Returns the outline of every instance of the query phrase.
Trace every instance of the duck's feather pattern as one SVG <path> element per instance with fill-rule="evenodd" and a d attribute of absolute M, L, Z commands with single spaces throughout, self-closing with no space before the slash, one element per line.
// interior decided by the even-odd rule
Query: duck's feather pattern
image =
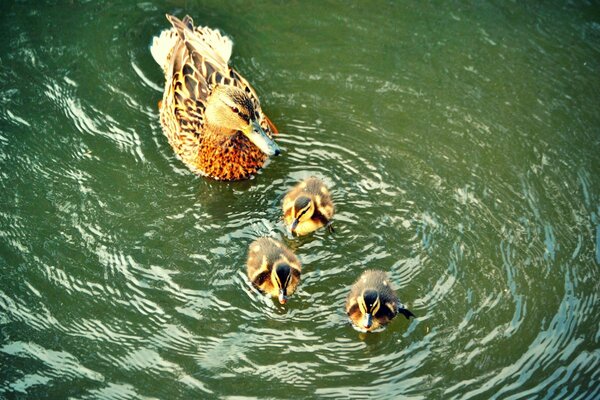
<path fill-rule="evenodd" d="M 198 172 L 219 179 L 244 179 L 255 173 L 263 164 L 267 157 L 261 152 L 240 132 L 231 131 L 220 137 L 214 135 L 209 142 L 203 143 L 206 139 L 207 129 L 205 114 L 208 100 L 216 86 L 231 86 L 244 91 L 251 102 L 257 122 L 270 137 L 277 132 L 276 128 L 262 111 L 257 94 L 246 80 L 228 65 L 233 45 L 231 39 L 216 30 L 206 27 L 194 27 L 192 19 L 188 16 L 180 20 L 174 16 L 166 15 L 173 27 L 164 31 L 152 41 L 151 52 L 155 60 L 164 69 L 166 80 L 163 99 L 159 106 L 161 113 L 161 122 L 170 143 L 176 152 L 189 167 Z"/>

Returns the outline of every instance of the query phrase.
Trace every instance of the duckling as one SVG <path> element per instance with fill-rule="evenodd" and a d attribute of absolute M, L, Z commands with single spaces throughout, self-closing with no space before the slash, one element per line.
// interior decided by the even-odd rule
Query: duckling
<path fill-rule="evenodd" d="M 311 177 L 299 183 L 285 195 L 283 202 L 284 221 L 293 235 L 305 235 L 323 226 L 328 226 L 332 231 L 331 220 L 334 214 L 334 207 L 329 190 L 321 180 L 315 177 Z"/>
<path fill-rule="evenodd" d="M 251 243 L 249 247 L 247 262 L 247 274 L 249 278 L 255 286 L 264 292 L 278 298 L 280 304 L 285 304 L 294 292 L 300 280 L 301 272 L 301 264 L 297 256 L 288 248 L 282 243 L 274 239 L 266 237 L 262 237 Z"/>
<path fill-rule="evenodd" d="M 186 16 L 182 20 L 170 15 L 166 15 L 172 26 L 153 39 L 150 52 L 163 70 L 166 80 L 163 98 L 159 105 L 161 126 L 173 150 L 191 170 L 218 180 L 237 180 L 249 178 L 261 168 L 268 157 L 279 154 L 280 150 L 272 137 L 278 130 L 262 110 L 256 92 L 242 76 L 228 65 L 233 44 L 230 38 L 211 28 L 198 26 L 194 27 L 192 17 Z"/>
<path fill-rule="evenodd" d="M 356 327 L 370 332 L 389 323 L 398 313 L 403 315 L 408 319 L 415 315 L 402 305 L 396 295 L 385 272 L 378 270 L 366 270 L 358 279 L 354 284 L 346 300 L 346 312 L 352 322 Z"/>

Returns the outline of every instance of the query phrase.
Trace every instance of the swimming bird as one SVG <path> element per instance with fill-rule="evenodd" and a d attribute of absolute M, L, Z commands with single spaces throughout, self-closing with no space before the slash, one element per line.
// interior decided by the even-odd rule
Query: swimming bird
<path fill-rule="evenodd" d="M 301 274 L 301 264 L 297 256 L 288 248 L 282 243 L 274 239 L 266 237 L 261 237 L 250 244 L 248 252 L 247 265 L 247 275 L 254 285 L 262 291 L 278 298 L 280 304 L 285 304 L 290 296 L 293 294 L 300 280 Z"/>
<path fill-rule="evenodd" d="M 279 154 L 280 150 L 272 137 L 278 130 L 262 110 L 256 92 L 240 74 L 228 65 L 233 44 L 230 38 L 213 29 L 194 25 L 191 17 L 187 16 L 181 20 L 171 15 L 166 15 L 173 28 L 164 30 L 154 38 L 150 49 L 153 57 L 163 70 L 166 80 L 163 98 L 159 103 L 160 119 L 163 130 L 175 152 L 190 169 L 205 176 L 220 180 L 239 180 L 249 178 L 261 168 L 268 157 Z"/>
<path fill-rule="evenodd" d="M 366 270 L 353 285 L 346 299 L 346 312 L 350 319 L 353 325 L 362 330 L 368 331 L 372 331 L 385 325 L 391 321 L 398 314 L 402 314 L 408 319 L 415 315 L 403 306 L 396 295 L 385 272 L 378 270 Z"/>
<path fill-rule="evenodd" d="M 292 233 L 298 235 L 305 235 L 323 226 L 327 226 L 331 228 L 331 220 L 334 214 L 334 205 L 329 190 L 321 180 L 315 177 L 311 177 L 299 183 L 284 196 L 283 204 L 284 222 Z"/>

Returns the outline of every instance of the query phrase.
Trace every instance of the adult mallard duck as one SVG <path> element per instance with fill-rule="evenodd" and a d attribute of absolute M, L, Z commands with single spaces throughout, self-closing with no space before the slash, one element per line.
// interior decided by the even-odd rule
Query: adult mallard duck
<path fill-rule="evenodd" d="M 385 272 L 377 270 L 366 270 L 359 278 L 352 287 L 346 301 L 346 312 L 352 323 L 359 329 L 367 331 L 372 331 L 384 326 L 388 323 L 398 314 L 404 315 L 407 319 L 415 315 L 403 306 L 396 295 Z"/>
<path fill-rule="evenodd" d="M 166 15 L 172 26 L 153 39 L 151 52 L 155 60 L 164 70 L 166 81 L 163 99 L 159 104 L 161 125 L 173 149 L 189 168 L 204 175 L 221 180 L 237 180 L 249 178 L 262 167 L 268 156 L 277 155 L 281 151 L 271 136 L 278 131 L 262 110 L 256 93 L 246 80 L 228 65 L 232 50 L 232 41 L 215 30 L 205 27 L 194 27 L 192 20 L 188 15 L 181 20 L 171 15 Z"/>
<path fill-rule="evenodd" d="M 298 235 L 305 235 L 323 226 L 327 226 L 331 227 L 331 219 L 334 213 L 334 206 L 329 191 L 323 182 L 319 178 L 311 177 L 301 182 L 288 192 L 284 198 L 283 203 L 284 222 L 292 233 Z"/>
<path fill-rule="evenodd" d="M 281 242 L 271 238 L 264 237 L 256 240 L 250 244 L 248 253 L 247 264 L 247 274 L 249 278 L 255 286 L 264 292 L 278 298 L 279 302 L 284 305 L 287 301 L 289 296 L 293 294 L 300 280 L 301 272 L 301 263 L 295 254 Z"/>

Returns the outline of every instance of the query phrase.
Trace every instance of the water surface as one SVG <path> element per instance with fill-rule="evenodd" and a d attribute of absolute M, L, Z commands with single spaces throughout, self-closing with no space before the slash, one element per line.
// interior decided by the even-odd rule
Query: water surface
<path fill-rule="evenodd" d="M 0 397 L 14 398 L 116 399 L 266 397 L 270 398 L 545 399 L 590 399 L 600 396 L 599 301 L 600 8 L 596 2 L 490 2 L 484 3 L 376 2 L 365 5 L 312 2 L 83 2 L 3 1 L 0 6 L 0 244 Z M 285 154 L 276 158 L 253 180 L 224 184 L 195 176 L 176 158 L 159 126 L 157 105 L 164 80 L 148 49 L 151 37 L 167 27 L 166 13 L 190 14 L 197 23 L 219 28 L 235 40 L 232 64 L 253 84 L 267 113 L 282 132 L 277 139 Z M 415 320 L 396 319 L 383 333 L 362 336 L 350 327 L 342 309 L 352 282 L 368 267 L 387 270 L 403 301 L 417 316 Z M 297 252 L 305 268 L 300 288 L 285 308 L 256 292 L 243 275 L 247 245 L 262 234 L 282 239 Z M 280 201 L 289 187 L 304 177 L 319 176 L 331 187 L 336 203 L 335 234 L 321 231 L 304 238 L 289 238 L 281 223 Z"/>

